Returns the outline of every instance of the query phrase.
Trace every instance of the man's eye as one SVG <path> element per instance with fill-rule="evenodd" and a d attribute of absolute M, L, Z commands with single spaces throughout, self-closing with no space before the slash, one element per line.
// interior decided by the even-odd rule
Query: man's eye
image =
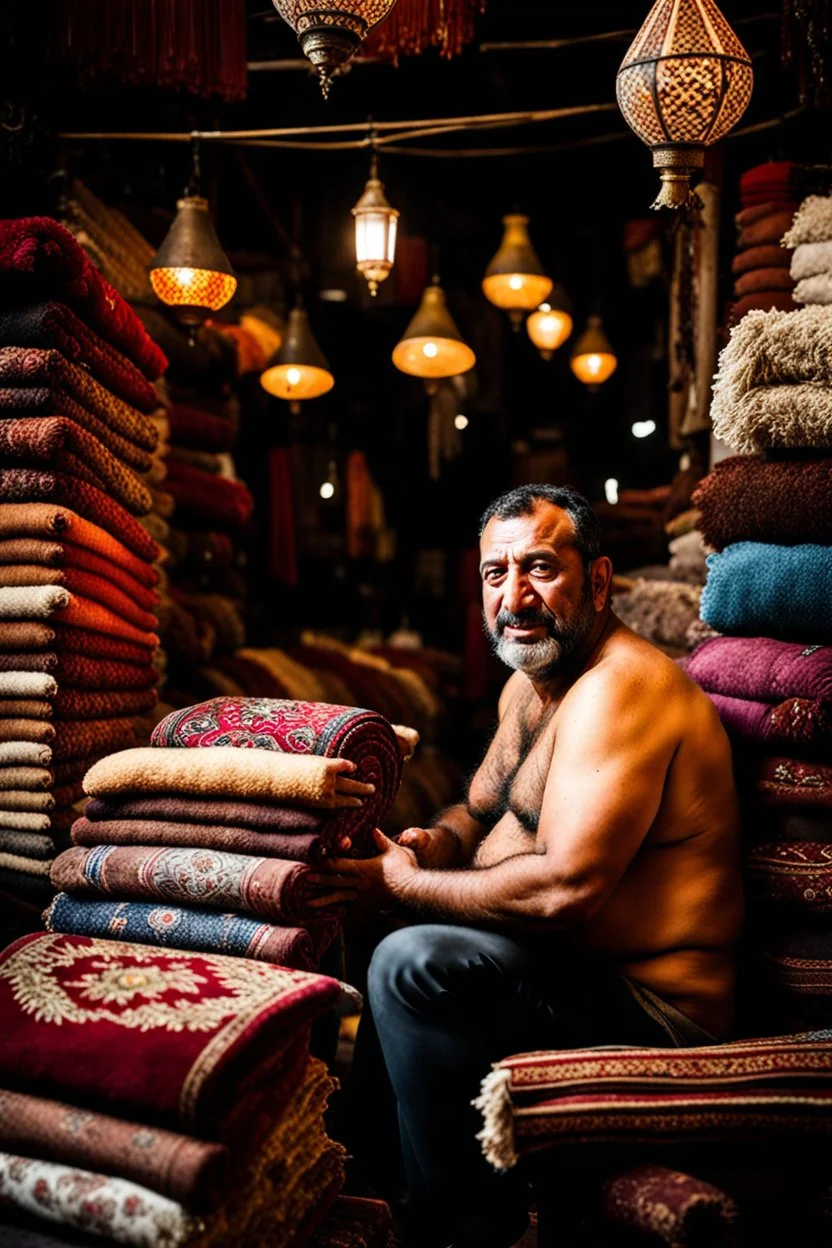
<path fill-rule="evenodd" d="M 491 582 L 497 581 L 502 575 L 502 570 L 497 568 L 491 568 L 484 575 L 486 581 Z"/>
<path fill-rule="evenodd" d="M 551 573 L 553 570 L 552 565 L 544 562 L 538 562 L 532 565 L 532 571 L 537 574 L 544 574 Z"/>

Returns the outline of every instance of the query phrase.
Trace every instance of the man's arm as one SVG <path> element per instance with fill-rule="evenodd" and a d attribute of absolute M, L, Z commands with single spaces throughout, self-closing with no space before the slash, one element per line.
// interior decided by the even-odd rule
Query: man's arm
<path fill-rule="evenodd" d="M 568 694 L 560 710 L 556 744 L 546 784 L 535 849 L 483 870 L 423 871 L 400 848 L 386 841 L 380 858 L 350 865 L 359 893 L 364 872 L 379 871 L 394 900 L 422 914 L 477 923 L 500 922 L 561 928 L 585 922 L 602 908 L 637 852 L 658 811 L 668 769 L 678 743 L 678 715 L 673 699 L 667 697 L 663 681 L 648 687 L 643 677 L 596 671 Z"/>

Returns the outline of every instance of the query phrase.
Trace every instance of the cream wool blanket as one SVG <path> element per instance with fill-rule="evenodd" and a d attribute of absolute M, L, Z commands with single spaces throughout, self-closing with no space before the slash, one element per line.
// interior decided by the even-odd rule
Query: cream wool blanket
<path fill-rule="evenodd" d="M 0 742 L 0 768 L 12 765 L 20 765 L 28 767 L 47 767 L 52 760 L 52 751 L 50 747 L 42 744 L 31 742 Z"/>
<path fill-rule="evenodd" d="M 824 242 L 832 240 L 832 196 L 816 196 L 808 196 L 801 204 L 796 213 L 791 227 L 781 240 L 781 246 L 789 248 L 796 248 L 803 244 Z"/>
<path fill-rule="evenodd" d="M 18 699 L 35 698 L 52 698 L 57 692 L 58 686 L 53 676 L 43 672 L 13 671 L 0 672 L 0 697 L 9 697 Z"/>
<path fill-rule="evenodd" d="M 795 302 L 810 305 L 819 305 L 823 306 L 832 304 L 832 273 L 822 273 L 805 278 L 797 283 L 792 293 Z"/>
<path fill-rule="evenodd" d="M 49 618 L 55 611 L 63 609 L 69 605 L 70 595 L 68 591 L 59 586 L 30 586 L 26 587 L 0 587 L 0 619 L 36 620 Z"/>
<path fill-rule="evenodd" d="M 206 749 L 140 747 L 122 751 L 102 759 L 89 770 L 84 779 L 84 790 L 89 795 L 101 797 L 130 793 L 199 795 L 292 804 L 317 808 L 337 808 L 360 805 L 358 800 L 339 791 L 339 779 L 350 775 L 351 765 L 345 759 L 332 759 L 309 755 L 291 755 L 262 750 L 221 747 Z"/>
<path fill-rule="evenodd" d="M 771 311 L 750 311 L 733 330 L 728 343 L 721 353 L 713 391 L 711 418 L 715 435 L 737 451 L 751 452 L 784 447 L 826 447 L 832 439 L 832 308 L 815 306 L 791 312 Z"/>
<path fill-rule="evenodd" d="M 820 274 L 827 274 L 832 273 L 832 241 L 815 243 L 808 243 L 798 246 L 793 253 L 790 268 L 790 275 L 795 282 Z"/>

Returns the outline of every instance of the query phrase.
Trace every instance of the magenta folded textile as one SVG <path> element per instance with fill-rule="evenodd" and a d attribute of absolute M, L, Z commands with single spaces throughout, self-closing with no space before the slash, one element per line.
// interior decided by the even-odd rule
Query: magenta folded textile
<path fill-rule="evenodd" d="M 225 824 L 217 825 L 198 823 L 166 822 L 149 819 L 102 820 L 94 822 L 82 816 L 72 826 L 72 839 L 75 844 L 88 847 L 100 845 L 133 845 L 217 849 L 239 854 L 253 855 L 309 863 L 320 860 L 324 855 L 324 843 L 319 835 L 307 833 L 292 834 L 275 831 L 264 832 Z"/>
<path fill-rule="evenodd" d="M 717 693 L 708 692 L 729 735 L 738 741 L 772 750 L 776 750 L 786 747 L 798 754 L 808 752 L 813 753 L 829 743 L 832 730 L 832 708 L 828 703 L 817 700 L 793 698 L 776 705 L 754 700 L 730 697 Z"/>
<path fill-rule="evenodd" d="M 332 816 L 328 812 L 314 811 L 242 800 L 238 802 L 194 798 L 160 794 L 150 798 L 137 798 L 120 801 L 104 798 L 89 798 L 84 813 L 91 822 L 103 820 L 149 820 L 237 826 L 268 832 L 290 832 L 296 834 L 318 834 Z"/>
<path fill-rule="evenodd" d="M 819 699 L 832 699 L 832 647 L 786 642 L 768 638 L 718 637 L 702 643 L 684 663 L 687 674 L 706 691 L 734 698 L 746 698 L 764 702 L 779 703 L 792 698 Z"/>

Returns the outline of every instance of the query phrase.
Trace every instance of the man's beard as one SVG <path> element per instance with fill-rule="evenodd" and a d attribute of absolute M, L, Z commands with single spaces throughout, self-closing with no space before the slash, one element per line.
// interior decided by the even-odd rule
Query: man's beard
<path fill-rule="evenodd" d="M 531 677 L 541 678 L 555 675 L 563 671 L 590 634 L 595 618 L 593 600 L 587 583 L 572 619 L 566 621 L 544 606 L 515 615 L 507 610 L 499 611 L 493 631 L 486 626 L 495 653 L 506 665 Z M 505 627 L 529 628 L 543 625 L 548 635 L 536 641 L 524 641 L 504 637 Z"/>

